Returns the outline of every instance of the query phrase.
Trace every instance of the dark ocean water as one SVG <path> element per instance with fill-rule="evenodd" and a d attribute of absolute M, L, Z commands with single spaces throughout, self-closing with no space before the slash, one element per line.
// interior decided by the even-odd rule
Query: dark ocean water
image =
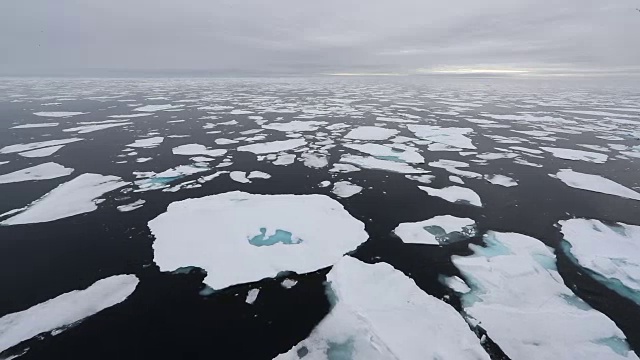
<path fill-rule="evenodd" d="M 76 137 L 86 139 L 66 146 L 47 158 L 27 158 L 14 153 L 0 155 L 0 175 L 50 161 L 75 169 L 72 177 L 86 172 L 118 176 L 127 181 L 135 181 L 134 171 L 159 171 L 191 163 L 189 157 L 171 154 L 175 146 L 192 143 L 228 149 L 233 165 L 181 178 L 178 183 L 222 170 L 263 171 L 272 175 L 271 179 L 242 184 L 223 175 L 196 188 L 176 191 L 110 192 L 95 211 L 50 222 L 0 227 L 0 316 L 20 311 L 73 290 L 82 289 L 103 278 L 119 274 L 135 274 L 141 281 L 129 299 L 94 315 L 54 336 L 45 333 L 4 352 L 5 357 L 29 349 L 20 359 L 111 359 L 170 358 L 271 359 L 304 339 L 331 308 L 325 295 L 324 280 L 329 267 L 309 274 L 289 274 L 299 284 L 288 290 L 280 286 L 281 278 L 234 286 L 202 297 L 204 275 L 196 269 L 187 274 L 161 273 L 153 260 L 153 238 L 146 223 L 164 212 L 171 202 L 237 190 L 258 194 L 324 194 L 338 200 L 353 217 L 365 223 L 370 239 L 351 254 L 366 263 L 386 262 L 415 280 L 420 289 L 461 309 L 458 297 L 438 281 L 439 275 L 459 275 L 451 260 L 451 255 L 469 255 L 468 242 L 482 244 L 482 234 L 488 230 L 522 233 L 536 238 L 556 249 L 563 237 L 556 225 L 559 220 L 581 217 L 640 225 L 640 201 L 571 188 L 548 175 L 565 168 L 606 177 L 635 190 L 640 190 L 640 158 L 617 158 L 618 150 L 610 149 L 608 162 L 600 164 L 560 159 L 546 152 L 535 157 L 519 156 L 542 167 L 525 166 L 505 157 L 476 164 L 456 151 L 428 151 L 426 146 L 416 145 L 426 162 L 415 167 L 427 169 L 436 177 L 429 186 L 439 188 L 452 185 L 447 170 L 426 164 L 443 159 L 470 162 L 468 170 L 486 174 L 503 174 L 516 179 L 519 185 L 507 188 L 479 179 L 464 179 L 465 185 L 481 195 L 483 208 L 456 204 L 428 195 L 402 174 L 376 170 L 365 170 L 331 177 L 328 169 L 350 150 L 339 145 L 329 150 L 329 167 L 309 168 L 299 161 L 287 166 L 276 166 L 270 161 L 258 161 L 254 153 L 233 151 L 242 144 L 216 145 L 213 139 L 238 137 L 240 132 L 261 127 L 247 116 L 259 115 L 269 122 L 290 121 L 303 114 L 315 116 L 307 120 L 347 124 L 351 126 L 379 124 L 399 130 L 399 136 L 415 137 L 401 123 L 383 123 L 375 117 L 396 113 L 409 114 L 442 126 L 474 128 L 471 138 L 479 153 L 496 152 L 496 148 L 549 146 L 592 151 L 575 144 L 639 146 L 640 141 L 632 135 L 640 125 L 612 122 L 610 116 L 567 113 L 562 110 L 601 111 L 606 108 L 640 108 L 640 92 L 632 88 L 595 86 L 585 83 L 498 80 L 412 81 L 368 79 L 193 79 L 171 80 L 141 79 L 97 80 L 7 79 L 0 81 L 0 146 Z M 640 307 L 590 278 L 560 251 L 556 251 L 559 271 L 568 287 L 586 302 L 612 319 L 623 330 L 633 350 L 640 350 Z M 480 235 L 472 239 L 442 247 L 404 243 L 391 232 L 399 223 L 419 221 L 445 214 L 475 219 Z M 586 124 L 592 129 L 578 134 L 554 132 L 553 141 L 535 138 L 512 130 L 544 130 L 552 125 L 493 119 L 486 114 L 510 115 L 523 112 L 567 119 Z M 23 207 L 71 178 L 0 184 L 0 213 Z M 132 118 L 129 125 L 80 134 L 62 131 L 83 122 L 106 121 L 110 115 L 134 114 L 132 104 L 183 104 L 179 111 L 157 111 L 151 116 Z M 346 179 L 365 188 L 361 193 L 342 200 L 318 183 Z M 122 156 L 127 145 L 154 132 L 166 138 L 159 147 L 137 150 L 138 156 Z M 46 118 L 33 115 L 40 111 L 78 111 L 86 114 L 65 118 Z M 239 115 L 197 108 L 214 105 L 231 106 L 253 112 Z M 22 123 L 60 122 L 53 128 L 10 129 Z M 122 213 L 116 207 L 138 199 L 146 200 L 142 208 Z M 500 144 L 487 135 L 528 139 L 530 143 Z M 261 287 L 259 298 L 252 306 L 244 302 L 248 289 Z M 492 120 L 509 127 L 483 127 L 467 118 Z M 287 139 L 285 133 L 268 129 L 266 142 Z M 495 359 L 505 356 L 491 340 L 486 346 Z M 345 106 L 362 105 L 359 118 L 344 112 Z M 237 125 L 204 129 L 205 124 L 225 122 L 236 119 Z M 611 142 L 594 136 L 618 134 L 625 139 Z M 626 119 L 640 121 L 640 111 L 617 112 L 635 117 Z M 150 161 L 138 163 L 136 157 L 152 157 Z M 344 140 L 338 135 L 330 135 L 337 144 Z M 216 119 L 202 119 L 215 113 Z"/>

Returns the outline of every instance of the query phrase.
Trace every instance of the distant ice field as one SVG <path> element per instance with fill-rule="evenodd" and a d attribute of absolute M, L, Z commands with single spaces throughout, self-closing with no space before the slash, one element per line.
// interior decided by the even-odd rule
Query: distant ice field
<path fill-rule="evenodd" d="M 637 359 L 640 337 L 640 88 L 613 87 L 581 80 L 490 79 L 319 77 L 315 78 L 175 79 L 1 79 L 0 84 L 0 274 L 0 359 L 138 359 L 142 358 L 327 359 Z"/>

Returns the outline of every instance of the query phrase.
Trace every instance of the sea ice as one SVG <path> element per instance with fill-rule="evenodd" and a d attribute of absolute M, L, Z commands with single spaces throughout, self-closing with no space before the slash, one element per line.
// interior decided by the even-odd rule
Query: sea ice
<path fill-rule="evenodd" d="M 53 146 L 22 152 L 19 153 L 20 156 L 31 158 L 38 157 L 44 157 L 49 156 L 53 154 L 62 148 L 65 145 L 56 145 L 58 146 Z"/>
<path fill-rule="evenodd" d="M 60 118 L 65 117 L 70 117 L 84 114 L 86 113 L 80 112 L 70 112 L 57 111 L 53 112 L 38 112 L 34 113 L 34 115 L 42 117 Z"/>
<path fill-rule="evenodd" d="M 501 233 L 489 231 L 484 237 L 486 247 L 470 244 L 469 248 L 475 253 L 470 256 L 453 256 L 452 260 L 471 290 L 461 295 L 463 312 L 469 323 L 483 328 L 491 339 L 512 359 L 639 359 L 628 347 L 624 335 L 614 322 L 601 313 L 593 309 L 567 288 L 557 270 L 553 251 L 535 238 L 515 233 Z"/>
<path fill-rule="evenodd" d="M 242 183 L 251 183 L 251 180 L 247 179 L 246 174 L 246 172 L 240 171 L 231 171 L 229 175 L 231 179 L 237 182 Z"/>
<path fill-rule="evenodd" d="M 84 173 L 67 182 L 62 184 L 29 205 L 25 210 L 14 216 L 1 222 L 0 225 L 11 225 L 47 222 L 76 215 L 93 211 L 97 209 L 98 198 L 104 194 L 126 185 L 118 176 L 108 176 L 90 173 Z"/>
<path fill-rule="evenodd" d="M 245 301 L 247 304 L 253 304 L 257 298 L 258 294 L 259 296 L 260 289 L 251 289 L 247 294 Z"/>
<path fill-rule="evenodd" d="M 485 175 L 484 178 L 489 182 L 493 184 L 500 185 L 506 187 L 510 187 L 518 185 L 518 183 L 513 179 L 509 177 L 502 175 L 497 174 L 495 175 Z"/>
<path fill-rule="evenodd" d="M 127 145 L 127 147 L 142 148 L 153 148 L 158 146 L 163 142 L 164 138 L 165 137 L 152 137 L 150 138 L 138 139 L 133 143 Z"/>
<path fill-rule="evenodd" d="M 341 198 L 347 198 L 361 192 L 363 188 L 348 181 L 339 181 L 334 184 L 332 191 L 334 194 Z"/>
<path fill-rule="evenodd" d="M 356 360 L 471 359 L 475 360 L 490 359 L 477 338 L 453 307 L 421 290 L 412 279 L 385 263 L 367 264 L 346 255 L 327 274 L 327 293 L 332 304 L 332 310 L 315 328 L 307 338 L 285 353 L 274 358 L 280 360 L 308 359 L 321 360 L 345 359 Z"/>
<path fill-rule="evenodd" d="M 580 266 L 588 270 L 588 274 L 601 283 L 620 294 L 640 304 L 640 226 L 620 223 L 608 225 L 598 220 L 586 219 L 571 219 L 559 222 L 564 239 L 561 248 L 569 257 Z"/>
<path fill-rule="evenodd" d="M 264 278 L 277 276 L 279 272 L 290 271 L 300 273 L 311 272 L 331 265 L 339 260 L 343 254 L 353 250 L 369 238 L 362 223 L 354 218 L 335 200 L 323 195 L 257 195 L 235 191 L 226 193 L 175 202 L 169 205 L 167 211 L 149 222 L 149 227 L 156 239 L 153 245 L 155 262 L 162 271 L 171 271 L 184 266 L 200 267 L 208 273 L 204 282 L 213 289 L 222 289 L 232 285 L 257 281 Z"/>
<path fill-rule="evenodd" d="M 394 146 L 389 146 L 377 144 L 344 144 L 343 146 L 371 155 L 379 159 L 386 160 L 416 164 L 419 163 L 424 163 L 424 158 L 415 150 L 408 148 L 402 148 Z"/>
<path fill-rule="evenodd" d="M 161 105 L 147 105 L 133 109 L 135 111 L 152 112 L 157 111 L 161 111 L 173 109 L 175 109 L 185 106 L 183 105 L 178 105 L 165 104 Z"/>
<path fill-rule="evenodd" d="M 473 132 L 473 129 L 469 128 L 443 127 L 431 125 L 408 125 L 408 129 L 414 133 L 419 138 L 433 142 L 456 148 L 469 149 L 476 149 L 471 140 L 465 136 Z"/>
<path fill-rule="evenodd" d="M 299 121 L 295 121 L 287 122 L 288 123 L 280 122 L 276 122 L 262 125 L 262 128 L 280 131 L 285 132 L 300 132 L 315 131 L 321 126 L 327 123 L 323 121 Z"/>
<path fill-rule="evenodd" d="M 213 157 L 221 156 L 227 153 L 227 149 L 209 149 L 205 146 L 200 144 L 186 144 L 182 145 L 173 148 L 171 153 L 178 155 L 184 155 L 188 156 L 199 155 L 203 155 Z"/>
<path fill-rule="evenodd" d="M 272 163 L 275 165 L 281 166 L 285 165 L 289 165 L 292 164 L 295 160 L 296 156 L 295 154 L 285 154 L 278 156 L 278 158 Z"/>
<path fill-rule="evenodd" d="M 145 200 L 140 199 L 128 204 L 117 206 L 117 210 L 121 212 L 127 212 L 132 211 L 139 208 L 143 206 L 145 202 Z"/>
<path fill-rule="evenodd" d="M 398 130 L 382 128 L 383 127 L 367 126 L 360 126 L 360 127 L 353 129 L 344 136 L 348 139 L 367 140 L 385 140 L 391 137 L 396 135 L 399 131 Z"/>
<path fill-rule="evenodd" d="M 306 145 L 306 140 L 299 138 L 298 139 L 294 139 L 262 143 L 258 143 L 254 144 L 241 146 L 236 149 L 239 151 L 244 151 L 251 152 L 255 154 L 263 154 L 274 153 L 289 150 L 295 149 L 302 146 Z"/>
<path fill-rule="evenodd" d="M 139 281 L 135 275 L 116 275 L 98 281 L 85 289 L 68 292 L 19 312 L 8 314 L 0 318 L 0 352 L 42 333 L 54 331 L 58 333 L 80 321 L 101 311 L 124 301 L 135 289 Z"/>
<path fill-rule="evenodd" d="M 30 123 L 18 125 L 11 127 L 11 129 L 20 129 L 35 128 L 50 127 L 54 127 L 59 125 L 59 123 L 55 122 L 51 123 Z"/>
<path fill-rule="evenodd" d="M 74 169 L 65 167 L 59 164 L 52 162 L 45 163 L 9 173 L 0 175 L 0 184 L 9 183 L 28 181 L 51 179 L 66 176 L 72 173 Z"/>
<path fill-rule="evenodd" d="M 475 206 L 482 207 L 481 199 L 472 189 L 456 186 L 451 186 L 440 189 L 433 188 L 424 186 L 418 186 L 418 188 L 426 192 L 431 196 L 439 197 L 449 202 L 456 203 L 466 204 Z"/>
<path fill-rule="evenodd" d="M 86 125 L 70 128 L 64 129 L 63 132 L 77 132 L 78 134 L 89 133 L 110 128 L 133 124 L 130 122 L 119 122 L 117 123 L 111 123 L 91 125 Z"/>
<path fill-rule="evenodd" d="M 301 155 L 301 157 L 305 166 L 311 168 L 320 168 L 324 167 L 328 165 L 328 160 L 325 156 L 314 154 L 313 154 L 306 153 Z"/>
<path fill-rule="evenodd" d="M 405 163 L 388 160 L 384 160 L 373 157 L 366 157 L 346 154 L 341 157 L 340 162 L 349 163 L 361 167 L 361 168 L 382 170 L 406 174 L 416 174 L 425 173 L 425 170 L 415 168 Z"/>
<path fill-rule="evenodd" d="M 271 178 L 271 175 L 267 173 L 259 171 L 251 171 L 247 177 L 249 179 L 267 179 Z"/>
<path fill-rule="evenodd" d="M 0 149 L 0 154 L 23 152 L 42 148 L 54 146 L 63 145 L 74 142 L 84 140 L 81 138 L 70 138 L 68 139 L 50 140 L 39 142 L 30 143 L 24 144 L 18 144 L 6 146 Z"/>
<path fill-rule="evenodd" d="M 589 174 L 577 172 L 570 169 L 561 169 L 554 177 L 556 177 L 570 187 L 606 194 L 613 195 L 636 200 L 640 200 L 640 193 L 626 187 L 613 181 L 598 175 Z"/>
<path fill-rule="evenodd" d="M 596 163 L 604 163 L 608 160 L 608 155 L 600 153 L 578 150 L 562 148 L 541 147 L 541 149 L 551 153 L 555 157 L 568 160 L 579 160 L 591 162 Z"/>
<path fill-rule="evenodd" d="M 433 245 L 445 245 L 450 243 L 464 240 L 475 236 L 477 232 L 475 221 L 469 218 L 460 218 L 449 215 L 441 215 L 424 221 L 409 223 L 401 223 L 394 229 L 394 233 L 405 243 L 411 243 Z"/>

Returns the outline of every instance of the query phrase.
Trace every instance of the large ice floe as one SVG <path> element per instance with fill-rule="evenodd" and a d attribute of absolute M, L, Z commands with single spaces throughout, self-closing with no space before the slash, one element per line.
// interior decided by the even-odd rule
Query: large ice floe
<path fill-rule="evenodd" d="M 116 275 L 97 281 L 86 289 L 73 291 L 66 293 L 22 311 L 5 315 L 0 318 L 0 352 L 42 333 L 54 331 L 59 332 L 94 314 L 124 301 L 135 289 L 139 281 L 135 275 Z"/>
<path fill-rule="evenodd" d="M 394 229 L 394 233 L 405 243 L 410 243 L 434 245 L 444 245 L 474 237 L 477 233 L 475 221 L 469 218 L 460 218 L 449 215 L 441 215 L 424 221 L 408 223 L 401 223 Z"/>
<path fill-rule="evenodd" d="M 275 277 L 281 272 L 291 271 L 299 273 L 311 272 L 331 265 L 338 261 L 342 255 L 355 249 L 368 238 L 363 223 L 354 218 L 335 200 L 323 195 L 258 195 L 236 191 L 175 202 L 169 205 L 167 211 L 149 222 L 149 227 L 156 239 L 153 245 L 155 262 L 162 271 L 173 271 L 181 267 L 196 266 L 208 272 L 204 282 L 213 289 L 222 289 L 232 285 L 251 282 L 270 277 Z"/>
<path fill-rule="evenodd" d="M 0 225 L 11 225 L 47 222 L 76 215 L 93 211 L 97 209 L 97 205 L 100 201 L 98 198 L 104 194 L 119 188 L 128 183 L 121 181 L 121 178 L 116 176 L 108 176 L 90 173 L 85 173 L 67 182 L 62 184 L 29 205 L 25 209 L 14 216 L 0 222 Z"/>
<path fill-rule="evenodd" d="M 512 359 L 639 359 L 630 349 L 622 332 L 608 317 L 592 308 L 573 293 L 564 283 L 556 268 L 556 260 L 553 251 L 537 239 L 517 233 L 501 233 L 489 231 L 484 237 L 485 247 L 472 244 L 468 245 L 474 254 L 470 256 L 453 256 L 452 260 L 471 290 L 467 292 L 460 287 L 463 312 L 470 324 L 481 327 L 494 342 Z"/>
<path fill-rule="evenodd" d="M 564 239 L 560 247 L 578 265 L 588 270 L 588 274 L 595 279 L 614 291 L 640 304 L 640 226 L 620 223 L 608 225 L 598 220 L 588 219 L 572 219 L 564 221 L 559 221 Z"/>
<path fill-rule="evenodd" d="M 419 138 L 450 147 L 466 149 L 476 149 L 471 140 L 465 136 L 473 132 L 473 129 L 469 128 L 445 127 L 430 125 L 408 125 L 408 129 L 414 133 Z"/>
<path fill-rule="evenodd" d="M 466 204 L 475 206 L 482 207 L 482 203 L 479 195 L 472 190 L 468 188 L 457 186 L 451 186 L 440 189 L 430 187 L 422 186 L 418 186 L 418 188 L 426 192 L 431 196 L 439 197 L 449 202 L 462 204 Z"/>
<path fill-rule="evenodd" d="M 609 157 L 605 154 L 599 153 L 580 150 L 562 148 L 544 147 L 540 148 L 551 153 L 555 157 L 567 160 L 578 160 L 596 163 L 605 163 Z"/>
<path fill-rule="evenodd" d="M 389 160 L 380 159 L 375 157 L 366 157 L 346 154 L 341 156 L 340 160 L 341 162 L 359 166 L 368 169 L 374 169 L 407 174 L 418 174 L 428 172 L 422 169 L 415 168 L 403 162 L 400 162 Z"/>
<path fill-rule="evenodd" d="M 398 146 L 389 146 L 377 144 L 344 144 L 345 147 L 371 155 L 379 159 L 399 162 L 414 163 L 424 163 L 424 158 L 415 150 L 408 148 L 402 148 Z"/>
<path fill-rule="evenodd" d="M 0 184 L 38 180 L 43 180 L 56 178 L 66 176 L 72 173 L 74 169 L 65 167 L 59 164 L 52 162 L 48 162 L 6 174 L 0 175 Z"/>
<path fill-rule="evenodd" d="M 421 290 L 412 279 L 385 263 L 367 264 L 346 255 L 332 269 L 327 275 L 327 294 L 332 304 L 332 310 L 316 327 L 307 338 L 285 353 L 274 358 L 279 360 L 300 359 L 322 360 L 343 359 L 359 360 L 466 359 L 489 359 L 479 340 L 453 307 Z"/>
<path fill-rule="evenodd" d="M 187 144 L 181 145 L 173 148 L 171 153 L 178 155 L 185 155 L 189 156 L 198 155 L 204 155 L 214 157 L 221 156 L 226 154 L 227 150 L 223 149 L 209 149 L 205 146 L 200 144 Z"/>
<path fill-rule="evenodd" d="M 561 169 L 556 175 L 552 175 L 571 187 L 589 191 L 612 195 L 636 200 L 640 200 L 640 193 L 626 187 L 613 181 L 598 175 L 588 174 L 574 171 L 570 169 Z"/>

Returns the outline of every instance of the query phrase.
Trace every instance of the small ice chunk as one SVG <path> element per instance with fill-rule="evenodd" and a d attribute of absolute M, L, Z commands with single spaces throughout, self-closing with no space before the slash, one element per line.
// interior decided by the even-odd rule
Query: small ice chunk
<path fill-rule="evenodd" d="M 56 334 L 77 322 L 124 301 L 133 293 L 139 281 L 135 275 L 116 275 L 98 281 L 85 289 L 68 292 L 19 312 L 8 314 L 0 318 L 0 352 L 42 333 L 56 330 Z"/>
<path fill-rule="evenodd" d="M 9 173 L 0 175 L 0 184 L 9 183 L 28 181 L 43 180 L 52 179 L 69 175 L 75 170 L 72 168 L 67 168 L 59 164 L 52 162 L 45 163 Z"/>
<path fill-rule="evenodd" d="M 289 165 L 293 163 L 295 161 L 296 155 L 294 154 L 284 154 L 284 155 L 277 156 L 279 157 L 272 163 L 275 165 L 281 166 L 285 165 Z"/>
<path fill-rule="evenodd" d="M 416 137 L 433 142 L 454 148 L 471 149 L 476 149 L 471 140 L 465 136 L 473 132 L 473 129 L 469 128 L 445 127 L 430 125 L 408 125 L 408 129 L 414 133 Z"/>
<path fill-rule="evenodd" d="M 326 180 L 321 182 L 320 181 L 319 187 L 324 188 L 325 188 L 331 185 L 331 182 Z"/>
<path fill-rule="evenodd" d="M 140 199 L 136 201 L 129 204 L 117 206 L 117 210 L 121 212 L 127 212 L 132 211 L 141 207 L 142 207 L 145 202 L 145 200 Z"/>
<path fill-rule="evenodd" d="M 457 293 L 461 294 L 465 294 L 471 291 L 469 287 L 460 277 L 456 276 L 451 276 L 453 277 L 443 277 L 442 276 L 441 281 L 443 284 Z"/>
<path fill-rule="evenodd" d="M 252 289 L 250 290 L 249 290 L 246 297 L 245 302 L 250 305 L 254 303 L 258 296 L 260 291 L 260 289 Z"/>
<path fill-rule="evenodd" d="M 163 104 L 161 105 L 147 105 L 133 109 L 135 111 L 149 112 L 162 111 L 173 109 L 175 109 L 185 106 L 183 105 L 179 105 Z"/>
<path fill-rule="evenodd" d="M 315 131 L 321 126 L 327 123 L 323 121 L 299 121 L 295 121 L 287 122 L 288 123 L 281 122 L 271 123 L 262 125 L 262 128 L 280 131 L 285 132 L 302 132 Z"/>
<path fill-rule="evenodd" d="M 278 152 L 290 150 L 306 145 L 306 141 L 302 138 L 294 139 L 253 144 L 241 146 L 236 149 L 239 151 L 244 151 L 251 152 L 255 154 L 265 154 Z"/>
<path fill-rule="evenodd" d="M 257 281 L 264 278 L 275 277 L 281 272 L 292 271 L 300 274 L 314 271 L 334 264 L 346 253 L 353 250 L 369 238 L 363 223 L 351 216 L 340 203 L 324 195 L 257 195 L 236 191 L 199 198 L 183 200 L 170 204 L 166 212 L 147 223 L 156 240 L 153 244 L 155 262 L 162 271 L 172 271 L 185 266 L 196 266 L 208 272 L 203 282 L 214 289 L 222 289 L 232 285 Z"/>
<path fill-rule="evenodd" d="M 240 171 L 232 171 L 230 174 L 230 178 L 235 181 L 241 183 L 251 183 L 251 182 L 246 176 L 246 172 Z"/>
<path fill-rule="evenodd" d="M 405 175 L 406 178 L 412 180 L 417 181 L 424 184 L 430 184 L 435 178 L 435 176 L 433 175 Z"/>
<path fill-rule="evenodd" d="M 396 135 L 400 132 L 397 130 L 373 126 L 361 126 L 351 130 L 351 131 L 345 135 L 345 139 L 368 140 L 385 140 Z"/>
<path fill-rule="evenodd" d="M 333 173 L 335 172 L 342 173 L 346 173 L 360 171 L 361 169 L 357 167 L 350 164 L 345 164 L 337 163 L 328 171 Z"/>
<path fill-rule="evenodd" d="M 333 187 L 332 192 L 339 197 L 343 198 L 347 198 L 352 196 L 362 191 L 362 187 L 351 183 L 347 181 L 340 181 L 335 183 Z"/>
<path fill-rule="evenodd" d="M 369 360 L 467 359 L 472 360 L 489 359 L 479 340 L 453 307 L 421 290 L 412 279 L 385 263 L 368 264 L 346 255 L 327 274 L 326 291 L 333 305 L 331 311 L 313 330 L 310 335 L 287 352 L 276 357 L 277 360 L 292 360 L 305 359 L 328 360 L 336 359 Z"/>
<path fill-rule="evenodd" d="M 44 157 L 49 156 L 53 154 L 62 148 L 65 145 L 56 145 L 58 146 L 53 146 L 37 149 L 19 153 L 20 156 L 31 158 L 38 157 Z"/>
<path fill-rule="evenodd" d="M 325 156 L 313 154 L 306 153 L 301 155 L 301 157 L 305 166 L 311 168 L 320 168 L 324 167 L 328 165 L 328 161 L 326 157 Z"/>
<path fill-rule="evenodd" d="M 587 151 L 570 149 L 562 148 L 542 147 L 540 148 L 546 151 L 552 153 L 552 155 L 558 158 L 569 160 L 578 160 L 596 163 L 605 163 L 609 157 L 605 154 Z"/>
<path fill-rule="evenodd" d="M 416 164 L 424 163 L 424 158 L 416 151 L 410 148 L 405 147 L 381 145 L 379 144 L 344 144 L 345 147 L 359 151 L 375 157 L 379 159 L 402 162 Z"/>
<path fill-rule="evenodd" d="M 298 282 L 297 280 L 286 278 L 288 279 L 284 279 L 281 283 L 281 286 L 284 288 L 289 289 L 295 286 Z"/>
<path fill-rule="evenodd" d="M 130 122 L 121 122 L 117 123 L 112 123 L 92 125 L 87 125 L 70 128 L 62 130 L 65 132 L 77 132 L 78 134 L 89 133 L 110 128 L 128 125 L 133 124 Z"/>
<path fill-rule="evenodd" d="M 262 179 L 267 179 L 271 178 L 271 175 L 267 173 L 259 171 L 251 171 L 247 177 L 249 179 L 255 179 L 253 178 Z"/>
<path fill-rule="evenodd" d="M 37 149 L 54 146 L 63 145 L 74 142 L 84 140 L 81 138 L 72 138 L 68 139 L 50 140 L 25 144 L 18 144 L 6 146 L 0 149 L 0 154 L 14 153 L 19 152 L 24 152 Z"/>
<path fill-rule="evenodd" d="M 448 177 L 451 182 L 456 183 L 462 185 L 464 185 L 464 182 L 460 177 L 451 175 Z"/>
<path fill-rule="evenodd" d="M 128 183 L 121 181 L 121 177 L 104 175 L 89 173 L 85 173 L 67 182 L 62 184 L 32 203 L 22 212 L 10 218 L 0 222 L 0 225 L 12 225 L 47 222 L 80 214 L 90 212 L 96 210 L 99 202 L 98 198 L 106 193 L 114 190 L 126 185 Z"/>
<path fill-rule="evenodd" d="M 224 138 L 219 138 L 213 141 L 218 145 L 225 145 L 237 143 L 240 141 Z"/>
<path fill-rule="evenodd" d="M 133 143 L 127 145 L 127 147 L 142 148 L 153 148 L 158 146 L 163 142 L 164 138 L 165 137 L 152 137 L 150 138 L 138 139 Z"/>
<path fill-rule="evenodd" d="M 472 205 L 482 207 L 481 199 L 472 189 L 456 186 L 452 186 L 439 189 L 423 186 L 419 186 L 419 190 L 420 189 L 428 193 L 429 195 L 439 197 L 447 201 L 454 203 L 459 203 Z"/>
<path fill-rule="evenodd" d="M 30 123 L 18 125 L 11 127 L 11 129 L 20 129 L 37 128 L 50 127 L 54 127 L 59 125 L 59 123 L 55 122 L 51 123 Z"/>
<path fill-rule="evenodd" d="M 433 245 L 443 245 L 468 239 L 477 235 L 477 231 L 475 221 L 469 218 L 460 218 L 449 215 L 441 215 L 424 221 L 409 223 L 401 223 L 393 231 L 404 243 L 411 243 Z"/>
<path fill-rule="evenodd" d="M 621 223 L 607 225 L 598 220 L 588 219 L 572 219 L 559 222 L 564 238 L 561 248 L 575 263 L 588 270 L 587 274 L 619 294 L 632 300 L 640 305 L 640 260 L 637 255 L 640 254 L 640 226 Z"/>
<path fill-rule="evenodd" d="M 56 111 L 52 112 L 38 112 L 34 113 L 34 115 L 42 117 L 61 118 L 65 117 L 70 117 L 85 114 L 87 113 L 82 112 L 69 112 L 59 111 Z"/>
<path fill-rule="evenodd" d="M 374 157 L 365 157 L 346 154 L 348 155 L 342 155 L 340 162 L 348 163 L 368 169 L 375 169 L 406 174 L 416 174 L 425 173 L 425 170 L 415 168 L 405 163 L 379 159 Z"/>
<path fill-rule="evenodd" d="M 506 187 L 510 187 L 518 185 L 518 183 L 513 179 L 509 177 L 502 175 L 497 174 L 495 175 L 485 175 L 484 178 L 489 182 L 496 185 L 500 185 Z"/>
<path fill-rule="evenodd" d="M 626 187 L 613 181 L 598 175 L 589 174 L 577 172 L 570 169 L 562 169 L 554 176 L 556 177 L 570 187 L 606 194 L 613 195 L 636 200 L 640 200 L 640 193 Z"/>

